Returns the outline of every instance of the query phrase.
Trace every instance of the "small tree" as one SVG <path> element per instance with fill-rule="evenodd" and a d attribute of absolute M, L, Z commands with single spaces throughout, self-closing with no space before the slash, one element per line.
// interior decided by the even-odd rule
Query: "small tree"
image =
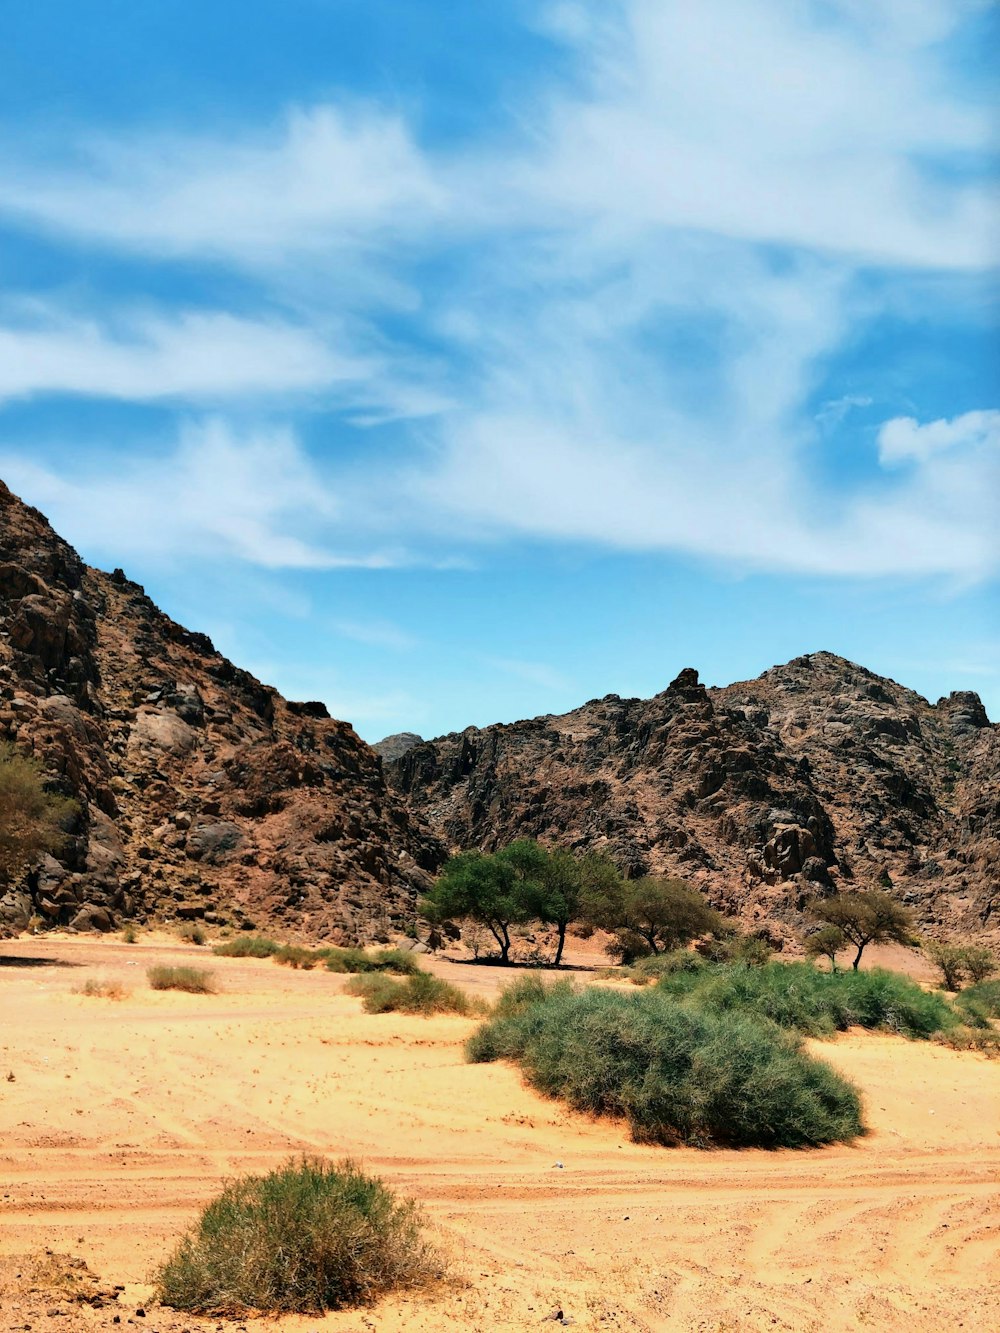
<path fill-rule="evenodd" d="M 588 896 L 601 891 L 602 887 L 620 883 L 620 874 L 610 861 L 596 853 L 589 852 L 579 856 L 565 849 L 540 850 L 544 858 L 538 866 L 533 885 L 532 913 L 546 924 L 556 926 L 557 942 L 553 965 L 560 966 L 568 925 L 584 917 Z"/>
<path fill-rule="evenodd" d="M 893 941 L 905 944 L 911 943 L 911 913 L 887 893 L 879 889 L 834 895 L 813 903 L 810 910 L 815 917 L 825 923 L 839 927 L 845 938 L 857 951 L 851 967 L 858 970 L 863 952 L 868 944 Z"/>
<path fill-rule="evenodd" d="M 804 939 L 804 949 L 807 956 L 814 959 L 824 956 L 829 959 L 832 973 L 837 971 L 836 956 L 839 951 L 844 948 L 847 942 L 844 934 L 839 926 L 828 924 L 822 926 Z"/>
<path fill-rule="evenodd" d="M 965 950 L 959 945 L 946 941 L 928 940 L 923 948 L 929 960 L 941 971 L 943 986 L 948 990 L 957 992 L 960 988 L 966 972 Z"/>
<path fill-rule="evenodd" d="M 65 829 L 78 808 L 74 800 L 47 791 L 43 772 L 36 760 L 17 753 L 11 744 L 0 747 L 0 886 L 16 884 L 44 853 L 57 851 L 65 839 Z"/>
<path fill-rule="evenodd" d="M 421 914 L 434 925 L 455 916 L 478 922 L 489 930 L 499 946 L 501 962 L 508 963 L 511 944 L 510 927 L 530 919 L 532 914 L 530 883 L 517 868 L 518 859 L 472 851 L 453 856 L 446 864 L 441 875 L 420 905 Z"/>
<path fill-rule="evenodd" d="M 604 885 L 590 898 L 589 909 L 593 914 L 594 923 L 617 933 L 620 947 L 612 950 L 623 957 L 633 952 L 636 938 L 654 954 L 680 947 L 700 935 L 716 931 L 720 926 L 720 918 L 698 891 L 680 879 L 661 879 L 647 876 L 636 880 L 622 880 Z"/>
<path fill-rule="evenodd" d="M 981 982 L 1000 970 L 1000 965 L 995 955 L 988 948 L 981 946 L 967 946 L 962 950 L 964 966 L 971 980 L 975 983 Z"/>

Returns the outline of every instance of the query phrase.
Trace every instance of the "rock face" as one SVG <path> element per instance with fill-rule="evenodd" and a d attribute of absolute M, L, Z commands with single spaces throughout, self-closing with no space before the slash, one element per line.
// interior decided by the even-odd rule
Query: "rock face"
<path fill-rule="evenodd" d="M 22 928 L 32 914 L 49 923 L 110 930 L 125 916 L 166 916 L 267 926 L 347 942 L 381 937 L 413 917 L 415 899 L 444 855 L 442 846 L 385 781 L 380 758 L 343 722 L 332 720 L 321 703 L 291 703 L 222 657 L 204 635 L 188 632 L 164 615 L 119 569 L 109 575 L 86 566 L 37 511 L 23 504 L 0 483 L 0 737 L 41 759 L 54 787 L 79 800 L 80 818 L 59 858 L 47 857 L 19 890 L 0 897 L 0 932 Z"/>
<path fill-rule="evenodd" d="M 388 736 L 377 742 L 372 747 L 380 756 L 385 764 L 400 758 L 408 751 L 423 742 L 423 738 L 415 732 L 403 732 Z"/>
<path fill-rule="evenodd" d="M 756 680 L 708 690 L 690 668 L 649 701 L 606 696 L 565 715 L 465 731 L 415 745 L 387 766 L 390 779 L 452 846 L 494 849 L 519 836 L 605 851 L 632 875 L 649 872 L 684 876 L 701 887 L 715 904 L 781 936 L 797 925 L 806 899 L 839 888 L 889 885 L 930 926 L 982 931 L 1000 927 L 1000 728 L 990 723 L 976 694 L 958 693 L 932 705 L 915 693 L 830 653 L 815 653 L 769 671 Z"/>

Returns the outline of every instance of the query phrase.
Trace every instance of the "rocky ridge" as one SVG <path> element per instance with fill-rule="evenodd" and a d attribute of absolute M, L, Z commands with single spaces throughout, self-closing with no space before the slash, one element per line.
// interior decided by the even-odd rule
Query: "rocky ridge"
<path fill-rule="evenodd" d="M 33 915 L 45 923 L 107 930 L 127 917 L 164 917 L 275 927 L 341 942 L 384 937 L 413 918 L 415 900 L 444 854 L 441 844 L 384 779 L 381 761 L 347 723 L 331 719 L 322 703 L 291 703 L 219 654 L 206 636 L 186 630 L 160 611 L 120 569 L 109 575 L 87 566 L 38 511 L 24 505 L 0 482 L 0 738 L 41 759 L 53 787 L 77 799 L 80 812 L 65 849 L 42 864 L 19 889 L 0 896 L 0 933 L 22 929 Z"/>
<path fill-rule="evenodd" d="M 605 696 L 567 714 L 460 732 L 414 745 L 386 766 L 390 780 L 451 846 L 492 850 L 519 836 L 607 852 L 631 875 L 649 872 L 683 876 L 700 886 L 717 906 L 781 938 L 798 926 L 805 901 L 835 888 L 889 886 L 931 927 L 980 931 L 1000 929 L 1000 728 L 990 722 L 977 695 L 961 691 L 931 704 L 914 692 L 830 653 L 818 652 L 774 668 L 753 681 L 706 690 L 693 669 L 684 669 L 665 691 L 648 700 Z"/>

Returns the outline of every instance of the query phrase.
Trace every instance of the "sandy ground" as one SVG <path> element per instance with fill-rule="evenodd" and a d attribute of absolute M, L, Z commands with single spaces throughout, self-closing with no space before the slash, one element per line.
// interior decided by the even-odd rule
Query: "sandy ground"
<path fill-rule="evenodd" d="M 0 1330 L 98 1330 L 131 1324 L 150 1333 L 239 1329 L 242 1323 L 183 1317 L 153 1305 L 150 1275 L 226 1176 L 264 1170 L 302 1151 L 353 1157 L 423 1205 L 435 1240 L 448 1257 L 453 1280 L 433 1291 L 388 1298 L 369 1311 L 270 1322 L 281 1333 L 525 1329 L 573 1324 L 582 1330 L 836 1330 L 840 1329 L 993 1330 L 1000 1328 L 998 1170 L 1000 1166 L 1000 1061 L 891 1037 L 853 1034 L 814 1048 L 862 1088 L 870 1134 L 852 1145 L 806 1152 L 700 1151 L 636 1146 L 613 1124 L 575 1117 L 526 1089 L 512 1067 L 465 1065 L 461 1044 L 474 1025 L 466 1019 L 365 1016 L 335 975 L 284 969 L 270 962 L 207 958 L 205 950 L 153 938 L 131 946 L 116 940 L 49 938 L 0 943 Z M 212 967 L 221 991 L 211 996 L 151 992 L 144 982 L 147 965 L 182 961 Z M 511 973 L 437 960 L 434 970 L 486 995 Z M 90 976 L 120 981 L 131 993 L 117 1002 L 75 993 Z M 73 1296 L 81 1290 L 105 1293 L 94 1307 Z"/>

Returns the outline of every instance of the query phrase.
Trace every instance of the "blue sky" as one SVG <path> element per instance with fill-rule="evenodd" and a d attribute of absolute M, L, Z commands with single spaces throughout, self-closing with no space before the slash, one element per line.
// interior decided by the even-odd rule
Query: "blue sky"
<path fill-rule="evenodd" d="M 510 0 L 300 0 L 74 4 L 45 0 L 5 12 L 0 95 L 0 474 L 98 566 L 123 566 L 166 610 L 292 697 L 321 698 L 370 740 L 405 727 L 427 734 L 570 708 L 595 694 L 653 694 L 688 664 L 719 685 L 820 647 L 856 659 L 929 695 L 974 688 L 1000 718 L 1000 413 L 996 304 L 996 121 L 991 89 L 999 10 L 983 0 Z"/>

